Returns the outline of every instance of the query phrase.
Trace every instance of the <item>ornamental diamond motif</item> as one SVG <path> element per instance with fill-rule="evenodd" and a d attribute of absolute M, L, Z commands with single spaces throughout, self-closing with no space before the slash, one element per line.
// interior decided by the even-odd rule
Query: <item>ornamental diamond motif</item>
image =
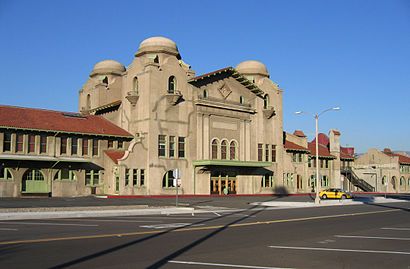
<path fill-rule="evenodd" d="M 224 99 L 225 99 L 232 93 L 232 89 L 231 91 L 230 88 L 225 84 L 223 84 L 222 87 L 219 88 L 219 90 Z"/>

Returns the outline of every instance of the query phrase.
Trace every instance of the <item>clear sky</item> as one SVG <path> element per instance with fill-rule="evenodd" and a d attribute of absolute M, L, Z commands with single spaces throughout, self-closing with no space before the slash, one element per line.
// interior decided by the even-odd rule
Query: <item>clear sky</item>
<path fill-rule="evenodd" d="M 327 133 L 333 127 L 341 132 L 341 146 L 353 146 L 359 154 L 372 148 L 410 151 L 410 0 L 330 0 L 204 1 L 167 1 L 77 0 L 41 1 L 0 0 L 0 78 L 1 104 L 66 111 L 78 111 L 78 91 L 86 81 L 94 65 L 101 60 L 111 59 L 116 60 L 127 66 L 131 64 L 135 53 L 143 40 L 152 36 L 164 36 L 173 40 L 177 45 L 182 58 L 199 75 L 230 66 L 234 67 L 244 60 L 259 60 L 267 66 L 271 79 L 283 88 L 283 123 L 285 131 L 303 130 L 311 141 L 314 137 L 314 117 L 307 115 L 295 115 L 295 111 L 304 110 L 316 114 L 328 108 L 338 106 L 342 110 L 325 112 L 319 119 L 319 131 Z"/>

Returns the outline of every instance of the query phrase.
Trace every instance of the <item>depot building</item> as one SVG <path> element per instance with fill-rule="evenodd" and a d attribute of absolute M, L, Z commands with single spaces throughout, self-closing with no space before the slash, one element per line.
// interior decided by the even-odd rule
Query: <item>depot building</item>
<path fill-rule="evenodd" d="M 311 192 L 315 182 L 315 165 L 312 160 L 315 153 L 303 132 L 286 133 L 283 129 L 283 90 L 272 80 L 266 66 L 261 62 L 252 60 L 244 61 L 233 67 L 228 66 L 207 74 L 197 75 L 190 65 L 183 61 L 176 44 L 172 40 L 162 37 L 153 37 L 142 41 L 129 67 L 113 60 L 104 60 L 94 65 L 85 84 L 79 91 L 79 113 L 73 113 L 0 105 L 0 197 L 16 197 L 30 195 L 73 196 L 96 195 L 174 195 L 177 187 L 172 171 L 177 168 L 182 172 L 178 194 L 203 195 L 263 194 Z M 343 187 L 340 179 L 341 166 L 354 162 L 353 153 L 340 148 L 340 131 L 330 130 L 327 144 L 319 149 L 322 187 Z"/>

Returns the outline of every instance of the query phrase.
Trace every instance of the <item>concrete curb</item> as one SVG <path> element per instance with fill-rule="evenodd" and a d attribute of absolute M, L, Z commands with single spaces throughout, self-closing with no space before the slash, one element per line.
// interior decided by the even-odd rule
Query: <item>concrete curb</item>
<path fill-rule="evenodd" d="M 376 197 L 372 199 L 368 198 L 358 198 L 351 200 L 352 199 L 336 200 L 321 200 L 317 206 L 314 202 L 283 202 L 277 201 L 259 202 L 251 203 L 251 205 L 254 205 L 270 207 L 295 208 L 311 207 L 332 206 L 352 205 L 367 204 L 386 203 L 409 202 L 408 200 L 391 199 L 391 198 Z"/>
<path fill-rule="evenodd" d="M 65 211 L 60 210 L 58 211 L 45 211 L 47 210 L 41 211 L 34 209 L 36 208 L 31 208 L 31 211 L 9 212 L 0 213 L 0 220 L 13 220 L 36 219 L 45 219 L 68 218 L 98 217 L 111 216 L 126 216 L 149 215 L 160 215 L 183 214 L 194 214 L 194 208 L 184 207 L 155 208 L 137 209 L 118 209 L 118 206 L 117 209 L 89 210 L 91 208 L 77 208 L 77 210 L 67 210 L 67 207 Z"/>

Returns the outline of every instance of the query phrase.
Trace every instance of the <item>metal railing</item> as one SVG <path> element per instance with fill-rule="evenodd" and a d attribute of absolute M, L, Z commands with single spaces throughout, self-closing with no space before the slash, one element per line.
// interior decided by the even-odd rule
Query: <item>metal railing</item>
<path fill-rule="evenodd" d="M 361 189 L 366 192 L 374 192 L 375 190 L 375 188 L 367 182 L 364 180 L 359 178 L 354 172 L 351 167 L 346 167 L 343 169 L 341 169 L 341 173 L 344 174 L 353 185 Z"/>

